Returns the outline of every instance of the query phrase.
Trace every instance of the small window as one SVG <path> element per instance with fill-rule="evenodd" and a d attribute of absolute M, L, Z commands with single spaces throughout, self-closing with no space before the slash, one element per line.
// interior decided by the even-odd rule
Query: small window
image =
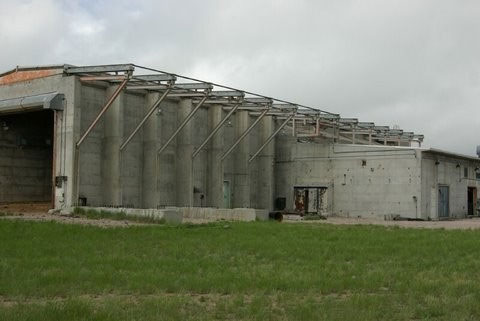
<path fill-rule="evenodd" d="M 362 160 L 362 166 L 366 166 L 367 165 L 367 161 L 366 160 Z"/>
<path fill-rule="evenodd" d="M 479 180 L 480 180 L 480 171 L 476 171 L 476 179 Z"/>
<path fill-rule="evenodd" d="M 468 178 L 468 169 L 466 166 L 464 169 L 464 178 Z"/>

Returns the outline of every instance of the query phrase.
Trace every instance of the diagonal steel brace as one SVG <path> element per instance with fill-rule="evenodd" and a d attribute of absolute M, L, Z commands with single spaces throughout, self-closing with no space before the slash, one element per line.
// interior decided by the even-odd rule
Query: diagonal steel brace
<path fill-rule="evenodd" d="M 276 131 L 269 136 L 269 137 L 260 147 L 250 158 L 249 161 L 249 163 L 253 161 L 261 152 L 274 138 L 283 128 L 295 115 L 296 114 L 291 114 L 279 127 Z"/>
<path fill-rule="evenodd" d="M 240 136 L 225 153 L 221 156 L 221 160 L 223 161 L 237 146 L 250 132 L 260 121 L 270 110 L 270 106 L 268 106 L 258 117 Z"/>
<path fill-rule="evenodd" d="M 125 78 L 117 88 L 110 98 L 108 100 L 104 106 L 94 120 L 87 129 L 76 144 L 76 148 L 78 149 L 83 142 L 94 128 L 102 117 L 113 103 L 115 100 L 126 86 L 129 80 L 130 76 L 131 75 L 126 75 Z"/>
<path fill-rule="evenodd" d="M 199 154 L 202 149 L 220 129 L 224 124 L 239 107 L 242 103 L 241 101 L 240 103 L 236 104 L 229 112 L 216 126 L 208 136 L 192 154 L 192 158 L 194 158 Z"/>
<path fill-rule="evenodd" d="M 202 99 L 188 115 L 166 142 L 157 152 L 157 156 L 161 154 L 175 138 L 178 134 L 187 124 L 204 103 L 207 99 L 209 96 L 209 92 L 207 91 Z"/>
<path fill-rule="evenodd" d="M 170 86 L 163 94 L 152 106 L 142 120 L 128 137 L 122 144 L 120 147 L 120 152 L 124 149 L 137 133 L 148 119 L 167 96 L 171 90 Z"/>

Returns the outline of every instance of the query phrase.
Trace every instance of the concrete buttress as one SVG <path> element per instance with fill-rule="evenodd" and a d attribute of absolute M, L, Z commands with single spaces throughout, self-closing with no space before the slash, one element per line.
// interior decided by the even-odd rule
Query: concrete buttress
<path fill-rule="evenodd" d="M 179 133 L 177 137 L 176 170 L 177 175 L 176 194 L 176 205 L 179 206 L 188 207 L 193 205 L 193 191 L 192 162 L 193 144 L 192 140 L 193 130 L 192 121 L 190 121 Z M 192 110 L 192 99 L 182 99 L 179 103 L 178 107 L 177 122 L 177 126 L 180 125 Z"/>
<path fill-rule="evenodd" d="M 105 114 L 104 117 L 104 136 L 102 154 L 102 172 L 103 194 L 103 201 L 105 205 L 114 206 L 122 205 L 121 196 L 121 161 L 120 148 L 123 138 L 123 123 L 124 95 L 122 92 L 116 99 Z M 110 97 L 117 87 L 118 86 L 112 86 L 106 89 L 106 97 Z"/>
<path fill-rule="evenodd" d="M 207 206 L 219 208 L 223 207 L 223 190 L 224 170 L 221 158 L 224 143 L 223 128 L 221 128 L 212 138 L 208 146 L 207 177 Z M 222 107 L 218 105 L 214 105 L 209 107 L 208 127 L 211 132 L 224 117 Z"/>
<path fill-rule="evenodd" d="M 258 189 L 257 202 L 258 208 L 271 210 L 273 209 L 274 189 L 274 165 L 275 143 L 275 138 L 266 146 L 258 156 L 258 159 L 254 159 L 253 162 L 257 161 L 259 166 L 258 179 L 259 184 Z M 265 116 L 260 123 L 260 137 L 261 143 L 266 141 L 274 131 L 275 124 L 272 116 Z"/>
<path fill-rule="evenodd" d="M 234 158 L 234 168 L 233 201 L 233 208 L 246 208 L 250 207 L 250 192 L 249 171 L 248 158 L 249 160 L 250 145 L 248 137 L 246 137 L 240 142 L 235 151 L 233 156 Z M 236 124 L 235 125 L 236 137 L 238 137 L 249 127 L 249 115 L 248 111 L 243 110 L 237 112 L 235 119 Z"/>
<path fill-rule="evenodd" d="M 158 200 L 157 183 L 155 175 L 157 166 L 157 151 L 160 147 L 161 141 L 161 121 L 157 113 L 153 113 L 145 123 L 143 129 L 143 189 L 143 208 L 156 208 L 158 204 Z M 146 97 L 146 102 L 144 111 L 146 114 L 151 107 L 160 97 L 160 93 L 149 93 Z"/>

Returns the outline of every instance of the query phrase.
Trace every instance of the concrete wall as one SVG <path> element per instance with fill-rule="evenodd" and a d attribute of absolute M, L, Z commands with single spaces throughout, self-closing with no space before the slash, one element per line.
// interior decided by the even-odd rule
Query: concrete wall
<path fill-rule="evenodd" d="M 163 209 L 143 209 L 121 208 L 95 207 L 84 207 L 85 210 L 90 210 L 108 212 L 113 214 L 121 212 L 127 216 L 146 217 L 159 221 L 163 220 L 166 223 L 172 224 L 189 223 L 200 224 L 219 221 L 242 221 L 249 222 L 258 220 L 263 221 L 268 220 L 268 211 L 248 208 L 222 209 L 203 207 L 205 208 L 197 207 L 170 207 Z M 74 208 L 68 208 L 61 213 L 68 214 L 73 213 Z"/>
<path fill-rule="evenodd" d="M 159 96 L 155 94 L 144 96 L 127 92 L 120 95 L 82 145 L 79 154 L 79 196 L 87 198 L 88 206 L 124 206 L 140 208 L 151 208 L 181 205 L 205 206 L 199 196 L 206 191 L 206 154 L 199 154 L 193 166 L 190 160 L 193 147 L 206 137 L 207 129 L 204 125 L 207 121 L 207 109 L 200 109 L 195 116 L 157 158 L 157 152 L 167 141 L 193 107 L 189 100 L 179 102 L 168 100 L 164 101 L 139 132 L 134 137 L 122 152 L 118 151 L 121 145 L 135 128 Z M 81 132 L 83 133 L 97 115 L 103 104 L 114 91 L 116 87 L 104 88 L 83 85 L 81 91 Z M 193 183 L 196 190 L 202 192 L 194 193 Z M 191 203 L 194 199 L 196 204 Z"/>
<path fill-rule="evenodd" d="M 438 219 L 438 186 L 443 185 L 449 187 L 449 203 L 450 217 L 457 218 L 461 218 L 466 216 L 468 211 L 467 202 L 467 195 L 468 187 L 475 187 L 480 191 L 480 180 L 476 180 L 476 175 L 475 168 L 480 168 L 480 159 L 477 161 L 449 156 L 428 152 L 422 152 L 422 200 L 421 207 L 424 218 Z M 463 176 L 465 168 L 469 169 L 467 177 Z M 480 192 L 477 196 L 480 197 Z"/>
<path fill-rule="evenodd" d="M 213 136 L 208 144 L 207 151 L 207 184 L 206 203 L 208 207 L 220 208 L 224 207 L 223 183 L 224 181 L 224 168 L 221 159 L 223 152 L 225 139 L 224 138 L 224 130 L 225 126 L 222 126 L 214 136 Z M 222 106 L 216 105 L 208 107 L 208 131 L 210 135 L 226 115 L 222 109 Z"/>
<path fill-rule="evenodd" d="M 280 136 L 277 142 L 277 157 L 275 165 L 276 181 L 276 197 L 286 197 L 287 210 L 294 212 L 294 186 L 328 186 L 327 208 L 331 215 L 336 215 L 348 217 L 374 217 L 378 218 L 391 217 L 397 215 L 414 218 L 420 216 L 419 203 L 421 199 L 421 163 L 418 153 L 411 149 L 397 149 L 373 147 L 358 145 L 348 145 L 321 143 L 315 144 L 297 142 L 296 138 L 287 134 Z"/>
<path fill-rule="evenodd" d="M 262 177 L 259 172 L 261 165 L 259 159 L 249 162 L 249 158 L 254 154 L 263 141 L 261 134 L 263 126 L 260 122 L 250 132 L 238 145 L 228 157 L 223 161 L 224 171 L 224 178 L 230 185 L 231 207 L 258 208 L 271 210 L 272 208 L 263 207 L 262 202 L 262 195 L 260 195 L 260 181 Z M 230 125 L 224 126 L 224 146 L 223 150 L 225 153 L 228 149 L 256 119 L 256 117 L 249 116 L 246 111 L 241 111 L 231 117 Z"/>
<path fill-rule="evenodd" d="M 196 157 L 193 162 L 193 170 L 192 174 L 193 176 L 193 206 L 199 207 L 203 207 L 207 206 L 207 169 L 208 148 L 204 148 Z M 202 143 L 209 133 L 209 128 L 208 124 L 210 115 L 210 117 L 214 116 L 208 113 L 208 108 L 200 108 L 191 123 L 192 129 L 192 138 L 193 148 L 192 152 L 196 148 Z M 221 168 L 212 168 L 213 171 L 221 170 Z"/>
<path fill-rule="evenodd" d="M 176 205 L 177 194 L 176 193 L 177 184 L 176 169 L 176 153 L 177 141 L 173 140 L 159 156 L 157 165 L 158 167 L 155 177 L 157 178 L 157 187 L 158 198 L 156 201 L 157 207 L 173 206 Z M 161 143 L 156 146 L 159 148 L 164 145 L 169 137 L 174 133 L 176 126 L 178 103 L 173 101 L 164 101 L 160 106 L 160 110 L 157 116 L 159 125 L 161 127 L 160 134 Z"/>
<path fill-rule="evenodd" d="M 256 208 L 272 210 L 274 206 L 275 182 L 274 171 L 275 149 L 275 139 L 273 139 L 261 152 L 253 162 L 257 164 L 258 168 L 257 190 Z M 258 142 L 262 145 L 274 132 L 276 128 L 276 124 L 272 116 L 266 116 L 262 121 L 260 125 L 260 132 Z"/>
<path fill-rule="evenodd" d="M 329 161 L 332 165 L 333 183 L 334 188 L 333 213 L 341 216 L 354 217 L 364 217 L 391 218 L 398 215 L 402 217 L 420 218 L 421 214 L 419 207 L 421 200 L 421 160 L 417 151 L 410 149 L 393 149 L 363 146 L 339 145 L 333 145 L 330 149 L 331 153 Z"/>
<path fill-rule="evenodd" d="M 144 156 L 143 151 L 143 132 L 141 129 L 133 138 L 121 154 L 121 182 L 122 204 L 128 205 L 132 207 L 143 207 L 143 160 Z M 144 115 L 144 109 L 146 104 L 144 96 L 130 94 L 126 94 L 125 99 L 124 118 L 123 123 L 124 141 L 131 132 L 137 127 Z"/>
<path fill-rule="evenodd" d="M 55 188 L 55 207 L 60 208 L 71 205 L 76 199 L 74 196 L 76 187 L 73 177 L 74 169 L 74 157 L 75 153 L 74 142 L 78 140 L 79 136 L 79 132 L 80 122 L 73 121 L 78 118 L 80 110 L 80 82 L 74 77 L 63 77 L 60 70 L 60 74 L 48 76 L 49 77 L 14 83 L 0 86 L 0 99 L 8 99 L 52 92 L 64 93 L 66 103 L 64 112 L 57 112 L 56 136 L 54 139 L 56 148 L 55 153 L 55 165 L 56 171 L 55 176 L 62 176 L 68 178 L 57 188 Z"/>
<path fill-rule="evenodd" d="M 250 170 L 248 161 L 250 154 L 250 148 L 251 136 L 247 136 L 238 144 L 236 148 L 229 157 L 234 157 L 233 180 L 233 193 L 232 206 L 241 208 L 244 207 L 250 207 L 250 198 L 251 196 L 250 191 L 251 187 L 250 178 Z M 251 118 L 248 113 L 248 111 L 240 111 L 236 113 L 234 126 L 235 130 L 235 138 L 240 137 L 243 132 L 248 129 L 251 122 Z"/>
<path fill-rule="evenodd" d="M 256 207 L 267 208 L 272 203 L 273 193 L 273 141 L 255 162 L 249 163 L 248 159 L 258 148 L 273 129 L 272 120 L 259 124 L 238 146 L 224 162 L 220 162 L 220 156 L 255 119 L 244 112 L 235 114 L 192 161 L 191 156 L 194 150 L 203 142 L 214 127 L 226 115 L 220 106 L 202 106 L 157 159 L 156 151 L 163 146 L 195 106 L 196 102 L 188 99 L 164 101 L 122 153 L 118 153 L 118 148 L 160 95 L 153 93 L 143 96 L 127 92 L 121 94 L 82 145 L 79 154 L 79 196 L 87 198 L 88 206 L 122 206 L 150 208 L 159 208 L 173 206 L 224 207 L 223 180 L 230 181 L 231 207 Z M 80 91 L 81 112 L 79 117 L 82 128 L 78 130 L 83 133 L 116 87 L 105 88 L 82 85 Z M 263 193 L 267 196 L 267 201 L 263 201 Z M 259 183 L 266 179 L 269 183 Z"/>
<path fill-rule="evenodd" d="M 79 175 L 78 179 L 79 197 L 86 198 L 88 203 L 94 206 L 113 205 L 119 201 L 119 186 L 118 181 L 114 187 L 112 181 L 107 185 L 106 177 L 112 178 L 118 171 L 118 164 L 114 168 L 112 157 L 113 149 L 108 148 L 111 145 L 105 142 L 104 133 L 104 122 L 102 119 L 80 147 L 80 151 L 78 159 L 78 171 Z M 81 112 L 80 125 L 80 129 L 81 133 L 85 132 L 88 127 L 95 118 L 102 107 L 105 100 L 105 89 L 88 86 L 81 86 L 79 95 L 80 103 L 79 108 Z M 103 165 L 108 168 L 102 168 Z M 74 176 L 69 179 L 73 180 Z M 75 199 L 75 203 L 79 200 Z"/>
<path fill-rule="evenodd" d="M 87 204 L 94 206 L 123 206 L 142 207 L 143 140 L 141 130 L 121 153 L 119 149 L 122 143 L 139 122 L 142 116 L 145 98 L 137 95 L 122 93 L 115 101 L 80 147 L 79 151 L 78 188 L 78 196 L 87 199 Z M 104 103 L 115 90 L 114 86 L 106 88 L 82 85 L 80 92 L 80 112 L 79 119 L 81 126 L 79 132 L 83 134 L 98 114 Z"/>
<path fill-rule="evenodd" d="M 246 161 L 248 165 L 249 203 L 249 207 L 255 208 L 259 208 L 259 196 L 260 166 L 259 157 L 257 159 L 251 162 Z M 248 158 L 258 149 L 261 144 L 260 140 L 260 136 L 262 127 L 262 122 L 260 122 L 251 132 L 248 137 L 249 142 L 248 145 Z M 249 124 L 253 123 L 256 119 L 253 117 L 249 117 Z"/>
<path fill-rule="evenodd" d="M 328 159 L 328 145 L 305 143 L 301 143 L 297 142 L 297 138 L 293 136 L 288 131 L 278 137 L 276 144 L 275 175 L 275 192 L 276 198 L 282 197 L 286 199 L 286 210 L 294 213 L 294 186 L 329 186 L 331 191 L 332 178 L 331 171 L 331 163 Z M 328 206 L 330 213 L 332 210 L 332 202 Z"/>
<path fill-rule="evenodd" d="M 231 155 L 226 158 L 223 162 L 224 172 L 224 180 L 230 187 L 229 200 L 230 198 L 230 209 L 233 205 L 234 191 L 234 171 L 235 173 L 233 152 Z M 236 115 L 232 115 L 230 120 L 223 128 L 224 142 L 223 151 L 221 152 L 226 152 L 228 148 L 232 145 L 236 138 L 236 132 L 235 127 L 236 119 L 235 121 Z"/>

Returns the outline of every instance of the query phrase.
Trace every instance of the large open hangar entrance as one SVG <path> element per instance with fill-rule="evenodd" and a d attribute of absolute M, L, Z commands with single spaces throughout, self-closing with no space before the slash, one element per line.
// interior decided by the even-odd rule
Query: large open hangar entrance
<path fill-rule="evenodd" d="M 57 110 L 61 109 L 63 101 L 63 95 L 53 93 L 28 97 L 22 97 L 0 101 L 0 204 L 21 203 L 31 203 L 36 202 L 53 204 L 54 200 L 53 192 L 54 178 L 55 122 L 56 124 Z"/>

